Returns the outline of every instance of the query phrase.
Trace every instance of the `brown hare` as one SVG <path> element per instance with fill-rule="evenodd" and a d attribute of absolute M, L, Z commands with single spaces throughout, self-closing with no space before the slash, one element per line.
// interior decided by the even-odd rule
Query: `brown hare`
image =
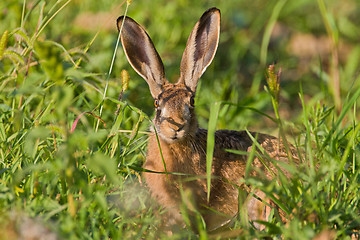
<path fill-rule="evenodd" d="M 154 127 L 149 139 L 147 156 L 144 168 L 154 172 L 143 172 L 144 177 L 153 197 L 163 206 L 168 209 L 173 223 L 182 223 L 180 208 L 182 201 L 182 190 L 190 192 L 198 210 L 202 215 L 209 231 L 225 224 L 239 212 L 239 188 L 251 193 L 243 205 L 247 210 L 248 216 L 251 221 L 266 220 L 273 204 L 265 199 L 265 194 L 260 191 L 241 185 L 240 180 L 244 178 L 247 161 L 247 155 L 238 155 L 225 150 L 229 149 L 250 152 L 254 143 L 252 139 L 256 138 L 260 148 L 265 149 L 267 157 L 253 159 L 250 175 L 254 177 L 260 176 L 265 180 L 271 180 L 279 169 L 270 158 L 288 163 L 288 154 L 292 154 L 296 160 L 296 150 L 290 145 L 287 149 L 280 140 L 268 135 L 257 133 L 250 133 L 253 138 L 245 131 L 218 130 L 215 134 L 215 144 L 213 156 L 211 188 L 209 202 L 207 197 L 206 166 L 207 130 L 199 128 L 194 107 L 194 101 L 198 80 L 212 61 L 218 46 L 220 30 L 220 11 L 216 8 L 211 8 L 204 13 L 194 27 L 189 37 L 181 62 L 179 80 L 174 84 L 166 81 L 163 63 L 150 38 L 144 29 L 129 17 L 119 17 L 117 21 L 118 30 L 123 25 L 121 36 L 121 42 L 127 58 L 132 67 L 148 84 L 154 101 L 156 113 L 153 123 Z M 254 222 L 255 227 L 262 226 Z M 166 166 L 168 174 L 164 174 Z M 182 175 L 170 173 L 182 173 Z"/>

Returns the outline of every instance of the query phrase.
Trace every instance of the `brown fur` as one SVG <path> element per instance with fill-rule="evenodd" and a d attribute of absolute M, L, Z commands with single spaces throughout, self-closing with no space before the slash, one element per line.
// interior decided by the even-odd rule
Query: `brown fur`
<path fill-rule="evenodd" d="M 216 220 L 220 216 L 214 216 L 210 211 L 206 211 L 202 206 L 206 206 L 224 214 L 228 215 L 229 219 L 238 214 L 238 189 L 229 183 L 240 185 L 240 179 L 244 177 L 247 158 L 245 155 L 239 155 L 226 152 L 225 149 L 230 149 L 250 152 L 252 147 L 252 141 L 246 132 L 241 132 L 224 130 L 220 130 L 215 133 L 215 145 L 212 172 L 213 178 L 211 184 L 211 190 L 210 201 L 207 203 L 206 166 L 206 144 L 207 130 L 199 128 L 194 137 L 185 138 L 180 142 L 168 144 L 160 138 L 159 141 L 164 158 L 166 169 L 168 173 L 185 173 L 191 176 L 181 176 L 170 174 L 166 174 L 146 172 L 143 174 L 154 198 L 158 200 L 159 204 L 170 209 L 176 221 L 181 221 L 181 216 L 179 213 L 179 205 L 181 204 L 180 187 L 191 189 L 198 207 L 204 212 L 203 217 L 208 224 L 210 229 L 215 228 L 223 223 Z M 155 134 L 151 134 L 149 141 L 147 158 L 143 168 L 153 171 L 160 172 L 165 172 L 164 165 L 161 157 L 157 139 Z M 279 147 L 283 147 L 276 138 L 262 134 L 257 134 L 258 141 L 262 147 L 268 151 L 273 159 L 277 159 L 288 162 L 287 156 L 283 148 L 278 155 Z M 255 198 L 252 198 L 247 201 L 249 219 L 254 220 L 266 220 L 271 209 L 267 208 L 265 204 Z M 272 178 L 271 172 L 267 171 L 263 163 L 257 157 L 253 161 L 252 167 L 262 171 L 268 179 Z M 269 161 L 265 158 L 263 158 L 272 171 L 277 173 L 277 168 Z M 265 194 L 256 190 L 255 195 L 266 201 Z M 194 176 L 198 177 L 195 181 L 186 182 L 185 179 Z M 251 170 L 251 176 L 258 176 L 257 171 Z M 295 150 L 292 147 L 293 155 Z"/>
<path fill-rule="evenodd" d="M 214 57 L 219 40 L 220 26 L 220 11 L 214 7 L 205 12 L 195 26 L 189 37 L 181 62 L 179 81 L 175 84 L 170 83 L 166 80 L 162 62 L 150 38 L 144 30 L 133 19 L 120 17 L 118 21 L 118 27 L 124 24 L 121 40 L 126 55 L 133 68 L 147 81 L 152 95 L 155 100 L 156 115 L 153 121 L 155 128 L 149 139 L 147 156 L 144 168 L 151 171 L 143 174 L 153 196 L 160 204 L 168 209 L 171 217 L 171 223 L 182 223 L 180 208 L 182 201 L 181 189 L 190 192 L 197 208 L 202 215 L 207 225 L 207 229 L 211 230 L 223 225 L 240 212 L 238 208 L 239 188 L 248 193 L 253 192 L 243 205 L 247 210 L 249 220 L 267 220 L 271 208 L 254 196 L 260 198 L 272 205 L 263 192 L 243 185 L 241 181 L 245 176 L 245 170 L 248 159 L 246 155 L 230 153 L 226 149 L 250 152 L 254 145 L 253 141 L 246 131 L 240 131 L 220 130 L 215 132 L 215 144 L 213 157 L 210 199 L 207 202 L 206 158 L 207 138 L 207 130 L 199 128 L 194 109 L 194 98 L 198 81 L 201 76 Z M 250 133 L 257 141 L 261 147 L 256 151 L 262 156 L 254 158 L 249 172 L 249 176 L 260 178 L 265 182 L 272 179 L 278 172 L 278 167 L 273 164 L 273 159 L 289 163 L 288 154 L 298 163 L 295 149 L 290 145 L 287 152 L 285 145 L 278 139 L 268 135 L 256 133 Z M 209 208 L 223 214 L 218 215 L 213 212 Z M 266 153 L 261 153 L 260 148 L 265 149 Z M 289 175 L 284 169 L 280 168 L 287 176 Z M 172 173 L 181 173 L 182 175 Z"/>

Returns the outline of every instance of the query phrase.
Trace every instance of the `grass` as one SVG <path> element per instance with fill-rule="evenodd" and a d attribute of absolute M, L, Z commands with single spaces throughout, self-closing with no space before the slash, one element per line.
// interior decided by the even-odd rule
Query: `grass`
<path fill-rule="evenodd" d="M 151 97 L 146 83 L 131 70 L 121 50 L 117 51 L 116 61 L 112 61 L 117 35 L 115 22 L 117 17 L 125 12 L 126 2 L 98 1 L 25 1 L 0 1 L 0 4 L 0 163 L 0 238 L 10 239 L 20 234 L 25 218 L 46 227 L 62 239 L 103 239 L 168 238 L 159 231 L 163 210 L 151 200 L 141 178 L 142 164 L 145 158 L 148 129 L 153 110 Z M 164 61 L 168 78 L 173 81 L 178 74 L 180 58 L 188 35 L 195 22 L 206 9 L 214 5 L 222 10 L 222 30 L 219 49 L 214 61 L 200 81 L 196 103 L 200 125 L 211 129 L 246 129 L 269 133 L 285 138 L 299 149 L 303 164 L 301 168 L 286 166 L 293 177 L 289 182 L 280 175 L 268 184 L 249 177 L 243 183 L 259 188 L 279 204 L 289 222 L 283 225 L 274 211 L 264 231 L 255 230 L 241 215 L 232 230 L 220 235 L 242 239 L 252 239 L 267 236 L 277 239 L 311 239 L 320 234 L 328 234 L 340 239 L 350 239 L 351 234 L 359 238 L 360 216 L 360 182 L 359 175 L 360 145 L 359 102 L 360 88 L 359 69 L 360 49 L 358 45 L 360 35 L 359 2 L 354 0 L 338 1 L 266 1 L 223 1 L 214 2 L 200 1 L 158 1 L 150 6 L 147 1 L 137 0 L 129 5 L 128 14 L 146 27 Z M 282 70 L 279 95 L 274 94 L 272 85 L 264 91 L 266 66 L 275 61 Z M 199 236 L 189 229 L 181 230 L 171 238 L 213 238 L 205 232 L 199 218 Z M 304 39 L 317 50 L 300 48 Z"/>

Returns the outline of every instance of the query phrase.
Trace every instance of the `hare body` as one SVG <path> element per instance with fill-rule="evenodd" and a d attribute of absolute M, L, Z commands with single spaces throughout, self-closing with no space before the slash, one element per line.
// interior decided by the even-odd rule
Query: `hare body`
<path fill-rule="evenodd" d="M 243 132 L 224 130 L 220 130 L 215 133 L 215 145 L 212 169 L 212 176 L 215 176 L 211 183 L 211 187 L 210 202 L 207 201 L 206 164 L 206 146 L 207 130 L 199 128 L 195 135 L 188 139 L 186 138 L 182 141 L 170 144 L 159 138 L 159 141 L 164 159 L 167 172 L 174 173 L 185 173 L 190 175 L 188 176 L 183 176 L 168 174 L 155 174 L 147 171 L 143 174 L 154 198 L 163 206 L 168 208 L 175 222 L 182 222 L 179 207 L 182 202 L 179 188 L 190 189 L 193 194 L 194 199 L 207 224 L 208 229 L 213 229 L 221 225 L 229 220 L 239 212 L 238 205 L 239 195 L 238 188 L 228 182 L 240 185 L 240 180 L 244 178 L 247 159 L 247 155 L 241 155 L 229 153 L 225 149 L 237 150 L 250 152 L 252 147 L 252 142 L 247 132 Z M 165 172 L 164 165 L 162 160 L 158 142 L 155 133 L 149 137 L 147 158 L 143 168 L 157 172 Z M 266 220 L 271 209 L 267 208 L 265 204 L 255 198 L 251 198 L 246 204 L 247 210 L 250 220 Z M 284 151 L 282 156 L 275 154 L 278 150 L 278 139 L 264 134 L 257 134 L 257 141 L 263 148 L 274 153 L 273 157 L 283 161 L 287 161 L 287 156 Z M 271 179 L 271 175 L 270 171 L 266 170 L 264 164 L 255 157 L 251 166 L 266 174 L 266 178 Z M 224 214 L 222 218 L 211 211 L 207 210 L 207 207 Z M 265 200 L 263 193 L 256 191 L 256 196 Z M 277 170 L 269 161 L 266 166 L 271 166 L 271 171 L 277 172 Z M 189 176 L 199 176 L 196 180 L 188 181 Z M 250 175 L 257 176 L 257 171 L 251 171 Z M 256 223 L 255 226 L 260 227 Z"/>
<path fill-rule="evenodd" d="M 214 7 L 204 13 L 191 32 L 181 61 L 180 72 L 180 78 L 176 84 L 169 83 L 165 78 L 164 66 L 150 38 L 142 27 L 130 18 L 119 17 L 118 22 L 118 29 L 123 25 L 121 39 L 122 45 L 129 62 L 136 72 L 146 80 L 155 102 L 156 114 L 153 121 L 154 127 L 148 143 L 148 151 L 144 168 L 154 172 L 143 172 L 147 184 L 153 196 L 163 206 L 169 209 L 173 223 L 183 222 L 180 212 L 180 206 L 182 202 L 181 190 L 189 191 L 209 230 L 214 229 L 225 223 L 239 212 L 239 188 L 247 192 L 254 191 L 242 185 L 241 181 L 244 177 L 247 161 L 247 155 L 241 155 L 228 152 L 227 149 L 245 152 L 250 152 L 254 143 L 248 132 L 244 131 L 218 130 L 215 134 L 215 144 L 213 157 L 210 199 L 207 202 L 206 162 L 207 130 L 199 128 L 194 109 L 194 99 L 198 80 L 204 72 L 213 59 L 218 45 L 220 29 L 220 11 Z M 264 157 L 261 161 L 255 157 L 249 175 L 259 177 L 265 180 L 271 180 L 274 173 L 278 171 L 270 158 L 280 161 L 288 162 L 288 152 L 282 142 L 278 139 L 268 135 L 257 133 L 250 133 L 257 141 L 260 146 L 265 149 L 269 158 Z M 250 220 L 266 220 L 270 210 L 269 206 L 251 195 L 242 207 L 246 208 Z M 264 193 L 255 190 L 255 196 L 266 201 Z M 296 157 L 295 150 L 290 145 L 287 149 Z M 169 173 L 181 173 L 184 175 L 174 174 L 164 174 L 165 171 Z M 222 214 L 215 214 L 213 210 Z"/>

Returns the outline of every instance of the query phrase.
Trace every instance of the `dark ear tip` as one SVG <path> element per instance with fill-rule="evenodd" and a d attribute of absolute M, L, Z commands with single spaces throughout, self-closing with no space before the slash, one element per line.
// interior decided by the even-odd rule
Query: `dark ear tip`
<path fill-rule="evenodd" d="M 116 23 L 117 21 L 117 28 L 119 32 L 120 30 L 121 24 L 125 16 L 120 16 L 119 18 L 118 16 Z"/>
<path fill-rule="evenodd" d="M 119 18 L 118 16 L 117 23 L 117 27 L 118 31 L 120 31 L 121 25 L 124 18 L 126 18 L 127 22 L 129 20 L 136 23 L 133 19 L 127 16 L 120 16 Z"/>
<path fill-rule="evenodd" d="M 213 8 L 210 8 L 206 11 L 205 12 L 203 15 L 205 15 L 211 12 L 211 13 L 215 13 L 216 11 L 220 16 L 221 13 L 219 9 L 215 7 L 211 7 Z"/>
<path fill-rule="evenodd" d="M 125 16 L 124 15 L 117 18 L 117 22 L 118 24 L 121 20 L 122 22 L 122 20 Z"/>
<path fill-rule="evenodd" d="M 200 18 L 200 22 L 206 21 L 204 20 L 210 17 L 216 16 L 216 14 L 219 19 L 221 18 L 221 14 L 219 9 L 215 7 L 211 7 L 213 8 L 210 8 L 204 12 L 202 16 Z"/>

